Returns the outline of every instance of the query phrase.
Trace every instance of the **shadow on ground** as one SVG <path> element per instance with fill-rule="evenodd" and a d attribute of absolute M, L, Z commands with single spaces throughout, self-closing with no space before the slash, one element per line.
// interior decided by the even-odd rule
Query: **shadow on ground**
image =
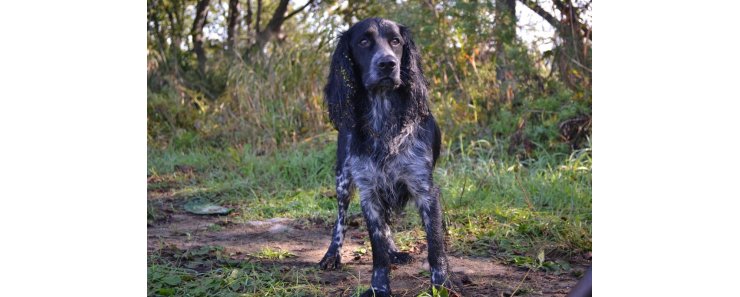
<path fill-rule="evenodd" d="M 318 264 L 328 246 L 331 230 L 331 222 L 277 218 L 259 221 L 239 221 L 240 213 L 233 213 L 227 216 L 199 216 L 184 212 L 180 201 L 150 192 L 149 203 L 160 215 L 148 223 L 147 253 L 150 266 L 154 260 L 204 273 L 223 266 L 251 263 L 280 271 L 299 269 L 304 272 L 304 280 L 313 283 L 327 296 L 350 296 L 357 287 L 368 287 L 372 261 L 365 231 L 358 227 L 352 227 L 348 230 L 342 254 L 343 264 L 341 269 L 333 271 L 317 270 Z M 464 284 L 464 296 L 509 296 L 516 290 L 516 296 L 565 296 L 576 283 L 578 273 L 585 270 L 584 265 L 576 265 L 570 273 L 549 273 L 512 266 L 490 258 L 480 258 L 451 255 L 450 260 L 451 268 L 457 281 Z M 393 265 L 391 276 L 392 287 L 396 296 L 415 296 L 428 289 L 429 281 L 425 246 L 422 241 L 410 250 L 414 260 L 410 265 Z M 275 253 L 266 255 L 266 251 Z"/>

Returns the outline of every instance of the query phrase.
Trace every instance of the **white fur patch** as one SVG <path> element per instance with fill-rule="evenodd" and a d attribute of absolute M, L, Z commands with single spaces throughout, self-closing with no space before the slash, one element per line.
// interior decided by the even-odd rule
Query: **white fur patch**
<path fill-rule="evenodd" d="M 391 110 L 391 103 L 390 98 L 384 94 L 380 94 L 371 99 L 372 105 L 370 114 L 368 119 L 375 133 L 380 133 L 383 127 L 386 122 Z"/>

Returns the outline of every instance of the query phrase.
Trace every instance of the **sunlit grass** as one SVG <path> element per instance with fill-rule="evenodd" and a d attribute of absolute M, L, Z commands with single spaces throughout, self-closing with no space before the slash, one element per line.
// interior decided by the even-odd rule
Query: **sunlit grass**
<path fill-rule="evenodd" d="M 283 296 L 287 297 L 294 296 L 320 296 L 322 292 L 314 277 L 316 269 L 310 268 L 292 268 L 288 270 L 262 265 L 255 263 L 244 262 L 231 267 L 221 267 L 202 273 L 193 270 L 176 267 L 169 263 L 152 264 L 147 267 L 148 296 Z"/>
<path fill-rule="evenodd" d="M 452 156 L 445 150 L 435 171 L 435 181 L 441 187 L 449 253 L 460 256 L 486 256 L 518 266 L 555 271 L 570 269 L 567 257 L 591 251 L 591 149 L 578 150 L 569 155 L 549 155 L 537 160 L 518 160 L 504 157 L 486 150 L 479 150 L 473 145 Z M 236 208 L 241 215 L 237 220 L 258 220 L 280 217 L 300 219 L 312 218 L 331 223 L 336 215 L 333 168 L 335 161 L 335 142 L 321 145 L 309 144 L 271 154 L 259 155 L 247 149 L 201 146 L 191 150 L 150 150 L 148 156 L 149 191 L 164 192 L 178 200 L 204 199 Z M 294 271 L 297 280 L 287 280 L 269 268 L 254 266 L 215 269 L 205 273 L 195 273 L 164 263 L 149 264 L 149 295 L 206 296 L 228 292 L 249 292 L 244 296 L 311 296 L 321 291 L 309 281 L 299 280 L 308 271 Z M 411 202 L 403 215 L 394 220 L 395 240 L 400 249 L 407 251 L 426 241 L 415 209 Z M 271 260 L 278 260 L 293 256 L 287 251 L 266 249 L 250 256 Z M 357 216 L 362 212 L 355 196 L 348 214 Z M 369 245 L 357 251 L 358 255 L 369 253 Z M 537 261 L 538 254 L 547 255 L 544 261 Z M 153 207 L 149 216 L 157 216 Z"/>
<path fill-rule="evenodd" d="M 252 255 L 252 256 L 263 259 L 274 260 L 280 260 L 288 258 L 295 257 L 296 255 L 288 251 L 280 249 L 273 249 L 268 247 L 264 247 L 258 252 Z"/>
<path fill-rule="evenodd" d="M 505 255 L 509 253 L 524 253 L 531 249 L 542 248 L 568 252 L 589 250 L 591 243 L 591 159 L 589 149 L 584 149 L 567 156 L 554 156 L 547 160 L 501 160 L 489 155 L 471 154 L 454 156 L 444 155 L 435 172 L 435 180 L 440 185 L 448 233 L 456 239 L 451 241 L 453 251 L 471 255 Z M 247 210 L 241 212 L 244 220 L 264 219 L 275 217 L 303 218 L 318 217 L 331 221 L 336 211 L 333 170 L 335 161 L 333 142 L 322 146 L 307 146 L 276 154 L 259 156 L 247 150 L 205 148 L 189 151 L 149 151 L 149 174 L 158 178 L 148 184 L 150 190 L 168 190 L 179 199 L 201 198 Z M 406 210 L 407 216 L 397 224 L 399 231 L 408 231 L 418 227 L 418 218 L 411 204 Z M 399 242 L 405 244 L 418 236 L 399 232 Z M 355 199 L 349 213 L 360 214 L 359 206 Z M 185 166 L 194 168 L 192 173 L 182 173 L 175 168 Z"/>

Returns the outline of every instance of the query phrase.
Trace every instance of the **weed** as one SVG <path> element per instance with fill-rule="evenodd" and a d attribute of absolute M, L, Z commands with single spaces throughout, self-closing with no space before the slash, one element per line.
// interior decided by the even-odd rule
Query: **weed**
<path fill-rule="evenodd" d="M 250 255 L 261 259 L 274 260 L 280 260 L 288 258 L 295 257 L 296 255 L 288 251 L 285 251 L 281 249 L 274 249 L 267 247 L 262 249 L 257 253 Z"/>

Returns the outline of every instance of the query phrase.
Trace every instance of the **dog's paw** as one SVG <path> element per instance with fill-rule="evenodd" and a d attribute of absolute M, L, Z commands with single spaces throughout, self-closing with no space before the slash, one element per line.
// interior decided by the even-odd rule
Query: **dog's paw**
<path fill-rule="evenodd" d="M 337 269 L 341 267 L 341 255 L 339 254 L 333 254 L 327 253 L 322 259 L 319 263 L 319 265 L 320 269 L 325 270 L 333 270 Z"/>
<path fill-rule="evenodd" d="M 390 254 L 390 260 L 392 264 L 408 264 L 412 262 L 413 262 L 413 258 L 409 253 L 403 252 L 397 252 L 391 251 Z"/>
<path fill-rule="evenodd" d="M 392 296 L 390 292 L 386 292 L 369 289 L 364 292 L 364 293 L 359 296 L 362 297 L 390 297 Z"/>

